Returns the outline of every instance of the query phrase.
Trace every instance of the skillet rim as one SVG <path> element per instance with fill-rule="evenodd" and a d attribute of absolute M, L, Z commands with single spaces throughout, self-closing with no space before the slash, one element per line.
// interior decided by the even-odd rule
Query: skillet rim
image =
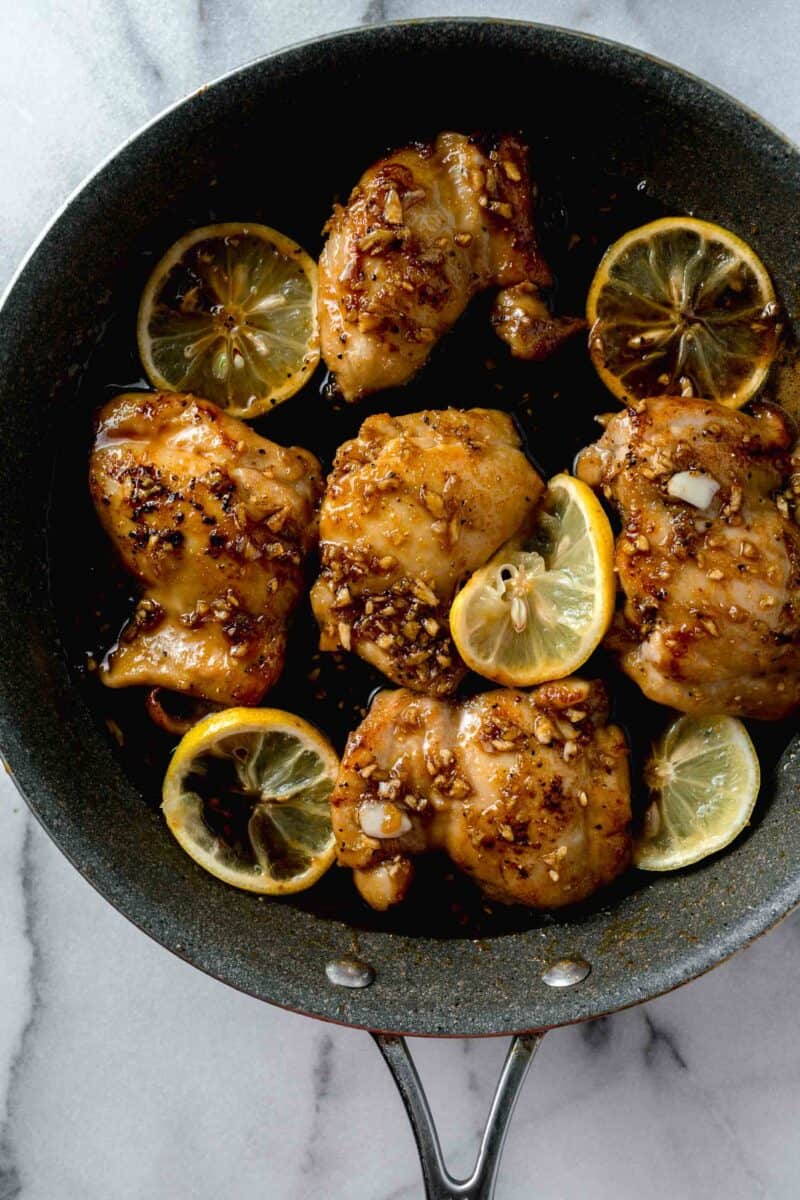
<path fill-rule="evenodd" d="M 184 94 L 139 126 L 112 149 L 71 190 L 29 245 L 0 295 L 0 315 L 14 287 L 38 249 L 82 191 L 136 140 L 166 117 L 194 98 L 259 64 L 266 63 L 285 54 L 367 33 L 379 33 L 397 28 L 432 27 L 473 27 L 494 26 L 543 31 L 567 36 L 639 57 L 714 93 L 764 127 L 793 153 L 800 154 L 800 146 L 777 126 L 732 93 L 679 65 L 627 43 L 563 26 L 514 18 L 494 17 L 422 17 L 381 22 L 373 25 L 348 26 L 344 29 L 290 43 L 266 54 L 256 56 Z"/>
<path fill-rule="evenodd" d="M 516 19 L 444 17 L 387 22 L 379 25 L 359 26 L 302 41 L 255 58 L 223 74 L 172 103 L 119 144 L 74 188 L 30 247 L 0 296 L 0 316 L 34 257 L 85 190 L 134 143 L 164 119 L 204 93 L 252 70 L 295 53 L 352 40 L 369 39 L 395 31 L 448 31 L 506 29 L 551 36 L 568 42 L 598 45 L 614 56 L 650 63 L 700 92 L 710 93 L 770 134 L 798 162 L 800 151 L 785 134 L 735 97 L 684 69 L 637 48 L 597 36 L 560 27 Z M 643 977 L 657 976 L 656 986 L 626 988 L 626 996 L 604 1006 L 580 1004 L 578 988 L 570 1014 L 543 1029 L 608 1014 L 666 993 L 715 967 L 781 921 L 800 903 L 800 869 L 781 887 L 766 894 L 731 928 L 724 922 L 722 932 L 714 926 L 699 946 L 678 956 L 678 965 L 644 968 Z M 10 764 L 4 759 L 7 771 L 32 814 L 80 874 L 127 919 L 175 955 L 217 979 L 279 1007 L 351 1027 L 390 1032 L 410 1032 L 391 1025 L 359 1020 L 355 1014 L 335 1015 L 343 1009 L 340 996 L 317 988 L 314 1005 L 293 1003 L 269 997 L 205 963 L 176 943 L 175 937 L 160 933 L 139 909 L 136 915 L 123 906 L 124 900 L 113 896 L 113 881 L 105 877 L 97 878 L 89 863 L 80 861 L 81 838 L 75 839 L 67 849 L 68 836 L 61 837 L 47 822 L 36 801 L 31 800 Z M 465 1027 L 458 1013 L 451 1013 L 448 1030 L 428 1021 L 425 1029 L 410 1031 L 411 1036 L 501 1036 L 520 1031 L 516 1026 L 485 1028 Z M 800 758 L 800 736 L 794 737 L 783 757 Z M 21 764 L 21 775 L 33 761 L 29 746 L 20 747 L 27 761 Z M 9 720 L 8 713 L 0 710 L 0 724 Z"/>

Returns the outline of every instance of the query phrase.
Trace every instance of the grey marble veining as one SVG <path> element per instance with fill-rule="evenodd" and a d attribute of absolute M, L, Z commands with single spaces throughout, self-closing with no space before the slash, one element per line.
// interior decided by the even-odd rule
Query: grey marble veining
<path fill-rule="evenodd" d="M 324 1196 L 336 1200 L 415 1200 L 421 1194 L 410 1131 L 386 1070 L 367 1036 L 271 1009 L 203 977 L 147 940 L 98 898 L 51 845 L 3 777 L 0 781 L 0 1200 L 213 1200 L 264 1195 L 279 1200 Z M 701 1200 L 793 1200 L 800 1192 L 800 1067 L 795 1000 L 800 986 L 800 915 L 709 976 L 644 1007 L 546 1037 L 517 1110 L 498 1191 L 499 1198 Z M 156 6 L 149 0 L 0 0 L 0 158 L 4 177 L 0 250 L 0 285 L 53 210 L 103 157 L 169 102 L 237 64 L 289 42 L 358 23 L 425 15 L 453 15 L 454 5 L 427 0 L 341 0 L 324 2 L 181 0 Z M 800 138 L 800 6 L 771 0 L 757 8 L 740 0 L 651 4 L 643 0 L 490 2 L 457 0 L 456 12 L 543 20 L 616 38 L 677 62 L 741 97 L 794 138 Z M 506 1043 L 493 1041 L 413 1043 L 454 1170 L 469 1169 Z"/>

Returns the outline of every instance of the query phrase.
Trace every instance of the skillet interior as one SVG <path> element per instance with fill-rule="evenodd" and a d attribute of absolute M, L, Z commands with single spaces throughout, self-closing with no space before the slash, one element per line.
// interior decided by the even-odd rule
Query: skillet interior
<path fill-rule="evenodd" d="M 84 502 L 57 469 L 52 521 L 46 510 L 57 446 L 84 435 L 88 410 L 103 399 L 83 372 L 110 313 L 135 301 L 150 246 L 158 249 L 201 220 L 254 217 L 285 229 L 315 250 L 333 191 L 345 192 L 362 169 L 388 145 L 443 128 L 523 127 L 538 154 L 572 191 L 606 173 L 639 182 L 668 209 L 712 217 L 749 238 L 768 263 L 788 310 L 798 312 L 800 155 L 756 118 L 704 84 L 631 51 L 573 34 L 518 24 L 447 21 L 365 30 L 312 43 L 256 63 L 192 97 L 145 130 L 84 187 L 31 256 L 5 304 L 0 332 L 0 386 L 6 450 L 0 469 L 0 503 L 5 521 L 0 547 L 0 738 L 11 769 L 39 819 L 88 880 L 141 928 L 201 968 L 256 996 L 322 1017 L 388 1030 L 427 1034 L 487 1034 L 565 1023 L 632 1003 L 677 985 L 715 964 L 773 923 L 798 901 L 800 747 L 796 743 L 766 783 L 753 828 L 733 852 L 688 872 L 639 885 L 635 875 L 612 901 L 555 921 L 503 916 L 483 927 L 372 920 L 311 893 L 292 902 L 268 902 L 228 889 L 193 866 L 166 833 L 158 812 L 143 799 L 66 666 L 64 647 L 75 640 L 67 580 L 79 578 L 87 535 Z M 401 405 L 493 403 L 491 395 L 467 392 L 468 380 L 439 366 L 418 398 Z M 377 981 L 362 993 L 336 990 L 324 979 L 327 960 L 354 951 L 376 966 Z M 579 953 L 594 966 L 588 981 L 574 991 L 552 992 L 539 979 L 547 962 Z M 51 594 L 47 555 L 56 567 Z M 242 196 L 258 197 L 245 211 Z"/>

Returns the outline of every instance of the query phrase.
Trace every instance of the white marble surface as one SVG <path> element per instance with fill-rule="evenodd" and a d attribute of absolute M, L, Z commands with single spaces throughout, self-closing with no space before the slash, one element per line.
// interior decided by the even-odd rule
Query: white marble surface
<path fill-rule="evenodd" d="M 263 1196 L 276 1200 L 408 1200 L 422 1195 L 410 1134 L 386 1070 L 366 1036 L 280 1012 L 226 989 L 168 955 L 133 929 L 84 883 L 38 829 L 7 782 L 0 779 L 0 1200 L 213 1200 Z M 734 93 L 800 141 L 800 5 L 779 0 L 678 0 L 658 5 L 639 0 L 505 0 L 320 0 L 171 0 L 0 0 L 0 163 L 2 167 L 0 286 L 51 211 L 107 152 L 170 101 L 243 60 L 313 34 L 386 18 L 459 13 L 523 17 L 586 30 L 628 42 L 688 67 Z M 551 1200 L 675 1200 L 794 1200 L 800 1193 L 800 1048 L 795 988 L 800 992 L 800 917 L 796 916 L 731 962 L 678 993 L 609 1019 L 547 1036 L 517 1111 L 498 1192 L 501 1199 L 545 1197 Z M 468 1167 L 504 1045 L 488 1041 L 414 1043 L 454 1168 Z"/>

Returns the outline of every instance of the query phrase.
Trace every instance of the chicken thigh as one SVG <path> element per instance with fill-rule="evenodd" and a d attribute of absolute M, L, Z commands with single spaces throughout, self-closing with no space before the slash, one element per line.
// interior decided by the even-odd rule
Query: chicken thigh
<path fill-rule="evenodd" d="M 454 704 L 400 690 L 380 692 L 363 723 L 349 737 L 331 802 L 339 864 L 353 868 L 356 885 L 369 905 L 381 911 L 403 899 L 413 876 L 413 856 L 428 850 L 441 849 L 495 901 L 550 909 L 582 900 L 623 872 L 630 862 L 630 794 L 627 747 L 621 729 L 607 724 L 608 706 L 603 684 L 572 678 L 541 686 L 531 692 L 499 688 Z"/>
<path fill-rule="evenodd" d="M 449 637 L 449 606 L 458 585 L 531 519 L 544 484 L 525 456 L 510 417 L 498 411 L 449 409 L 400 416 L 374 415 L 363 423 L 358 437 L 339 447 L 320 511 L 321 573 L 311 592 L 312 606 L 321 629 L 321 650 L 352 649 L 398 684 L 435 695 L 452 694 L 466 670 Z"/>
<path fill-rule="evenodd" d="M 302 590 L 304 557 L 317 539 L 316 505 L 322 488 L 318 461 L 304 449 L 279 447 L 201 398 L 171 393 L 131 393 L 116 397 L 100 411 L 90 463 L 90 489 L 98 515 L 128 570 L 142 583 L 142 594 L 133 617 L 105 661 L 100 677 L 107 686 L 145 685 L 160 686 L 225 704 L 255 704 L 277 679 L 283 667 L 287 620 Z"/>
<path fill-rule="evenodd" d="M 322 354 L 344 397 L 352 401 L 378 390 L 403 384 L 421 367 L 437 340 L 454 325 L 474 295 L 489 286 L 508 287 L 527 281 L 536 286 L 551 283 L 550 272 L 541 255 L 533 229 L 527 147 L 516 136 L 502 136 L 489 146 L 452 131 L 440 134 L 433 144 L 407 146 L 367 169 L 344 207 L 337 205 L 327 227 L 329 236 L 319 262 L 319 311 Z"/>
<path fill-rule="evenodd" d="M 616 547 L 616 564 L 625 601 L 607 641 L 620 655 L 621 666 L 652 700 L 686 712 L 735 714 L 768 719 L 782 717 L 800 705 L 800 530 L 796 522 L 789 478 L 800 479 L 791 457 L 793 438 L 786 413 L 762 404 L 750 415 L 706 400 L 666 397 L 647 400 L 612 417 L 600 441 L 582 453 L 577 473 L 604 493 L 619 512 L 623 525 Z"/>

